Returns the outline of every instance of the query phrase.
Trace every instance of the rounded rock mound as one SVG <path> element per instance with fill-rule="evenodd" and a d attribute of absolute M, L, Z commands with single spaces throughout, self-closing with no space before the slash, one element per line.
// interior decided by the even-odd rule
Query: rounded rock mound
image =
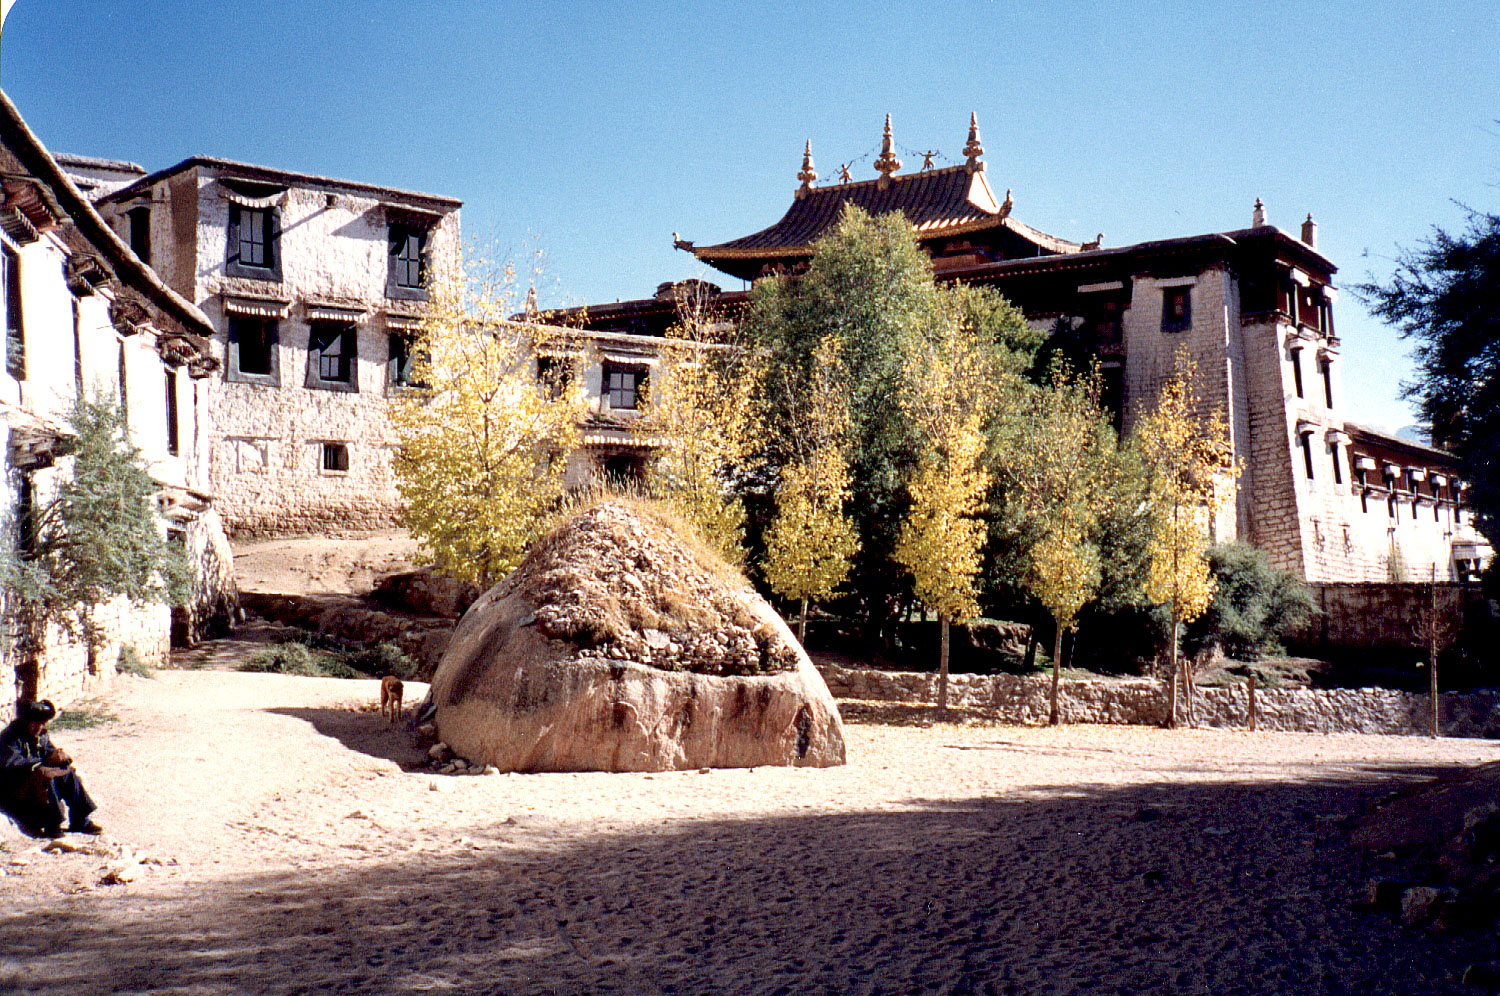
<path fill-rule="evenodd" d="M 771 765 L 832 766 L 846 761 L 841 719 L 828 688 L 781 618 L 741 575 L 659 513 L 636 503 L 609 500 L 576 515 L 538 543 L 518 569 L 479 598 L 461 619 L 430 685 L 438 734 L 460 757 L 507 771 L 641 771 Z"/>

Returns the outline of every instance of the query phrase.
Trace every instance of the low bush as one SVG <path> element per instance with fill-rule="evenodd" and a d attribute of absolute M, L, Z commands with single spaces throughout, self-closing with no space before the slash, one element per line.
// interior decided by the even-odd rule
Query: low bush
<path fill-rule="evenodd" d="M 1243 542 L 1218 545 L 1209 550 L 1210 565 L 1218 585 L 1211 604 L 1205 614 L 1184 628 L 1183 652 L 1195 655 L 1217 649 L 1230 657 L 1247 659 L 1281 653 L 1284 634 L 1307 622 L 1317 610 L 1309 589 L 1295 574 L 1272 567 L 1264 553 Z"/>
<path fill-rule="evenodd" d="M 144 663 L 133 645 L 125 644 L 120 648 L 116 664 L 117 673 L 131 674 L 145 678 L 155 678 L 155 671 Z"/>

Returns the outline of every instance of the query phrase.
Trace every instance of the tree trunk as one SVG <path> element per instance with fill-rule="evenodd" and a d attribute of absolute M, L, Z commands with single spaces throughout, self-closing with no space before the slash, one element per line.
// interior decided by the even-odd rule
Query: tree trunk
<path fill-rule="evenodd" d="M 1056 620 L 1056 630 L 1054 638 L 1052 677 L 1049 698 L 1049 725 L 1060 725 L 1059 704 L 1060 666 L 1064 631 L 1064 627 L 1061 620 Z"/>
<path fill-rule="evenodd" d="M 950 635 L 950 626 L 948 617 L 940 612 L 939 616 L 940 632 L 940 647 L 938 701 L 938 707 L 940 711 L 946 711 L 948 704 L 948 690 Z"/>
<path fill-rule="evenodd" d="M 1437 669 L 1442 627 L 1438 614 L 1438 602 L 1437 587 L 1434 583 L 1429 585 L 1430 603 L 1429 690 L 1429 716 L 1430 736 L 1436 738 L 1440 736 L 1438 685 Z"/>
<path fill-rule="evenodd" d="M 798 629 L 798 640 L 805 650 L 805 640 L 808 605 L 808 600 L 804 597 L 801 601 L 800 614 Z"/>
<path fill-rule="evenodd" d="M 1168 691 L 1167 715 L 1165 725 L 1169 728 L 1175 728 L 1177 724 L 1177 691 L 1178 669 L 1178 621 L 1173 613 L 1170 640 L 1170 664 L 1167 681 Z"/>
<path fill-rule="evenodd" d="M 1194 657 L 1182 657 L 1181 662 L 1183 676 L 1184 698 L 1184 709 L 1187 728 L 1193 728 L 1195 723 L 1194 712 L 1194 700 L 1195 688 L 1193 676 Z"/>
<path fill-rule="evenodd" d="M 1249 730 L 1254 732 L 1257 727 L 1256 674 L 1252 671 L 1249 676 L 1248 697 L 1248 720 Z"/>

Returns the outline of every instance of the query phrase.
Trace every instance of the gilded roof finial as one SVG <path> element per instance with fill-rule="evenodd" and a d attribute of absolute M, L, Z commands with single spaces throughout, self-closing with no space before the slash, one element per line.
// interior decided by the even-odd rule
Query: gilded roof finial
<path fill-rule="evenodd" d="M 1266 225 L 1266 217 L 1263 204 L 1261 200 L 1257 198 L 1254 205 L 1252 216 L 1252 228 L 1261 227 Z"/>
<path fill-rule="evenodd" d="M 929 150 L 922 153 L 923 157 L 923 162 L 920 168 L 923 171 L 934 169 L 935 165 L 933 161 L 934 156 L 939 154 L 938 150 Z"/>
<path fill-rule="evenodd" d="M 846 184 L 852 181 L 852 176 L 850 170 L 850 164 L 842 164 L 839 168 L 838 178 L 841 184 Z"/>
<path fill-rule="evenodd" d="M 901 169 L 902 163 L 896 157 L 893 150 L 893 141 L 890 115 L 886 114 L 881 153 L 874 162 L 874 169 L 881 174 L 879 186 L 883 187 L 889 183 L 890 175 Z"/>
<path fill-rule="evenodd" d="M 803 183 L 798 192 L 811 189 L 812 183 L 817 180 L 818 175 L 815 171 L 811 152 L 810 139 L 806 142 L 802 164 L 802 168 L 796 177 Z"/>
<path fill-rule="evenodd" d="M 977 122 L 977 116 L 976 112 L 971 112 L 971 120 L 969 130 L 968 140 L 963 150 L 963 154 L 967 157 L 966 166 L 971 173 L 985 170 L 985 164 L 979 160 L 984 151 L 981 142 Z"/>

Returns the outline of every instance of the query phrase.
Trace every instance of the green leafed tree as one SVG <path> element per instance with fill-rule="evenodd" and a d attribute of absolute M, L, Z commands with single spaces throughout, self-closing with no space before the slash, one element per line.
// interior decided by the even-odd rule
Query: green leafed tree
<path fill-rule="evenodd" d="M 797 392 L 796 399 L 802 410 L 799 433 L 788 442 L 795 458 L 783 467 L 776 495 L 776 513 L 766 534 L 765 578 L 774 593 L 800 602 L 798 637 L 805 642 L 808 603 L 829 599 L 848 578 L 859 543 L 854 524 L 845 510 L 851 498 L 851 481 L 845 450 L 848 443 L 848 387 L 844 374 L 841 343 L 831 337 L 818 345 L 806 390 Z"/>
<path fill-rule="evenodd" d="M 1405 386 L 1407 396 L 1414 398 L 1436 444 L 1452 449 L 1460 458 L 1463 476 L 1472 483 L 1469 500 L 1475 511 L 1476 527 L 1495 545 L 1500 546 L 1500 352 L 1495 348 L 1500 339 L 1500 214 L 1470 211 L 1466 229 L 1454 235 L 1438 227 L 1418 248 L 1402 252 L 1389 283 L 1366 282 L 1355 289 L 1380 318 L 1399 329 L 1403 337 L 1418 342 L 1416 377 Z"/>
<path fill-rule="evenodd" d="M 49 633 L 58 630 L 82 640 L 96 653 L 103 635 L 94 615 L 99 606 L 118 597 L 137 605 L 156 603 L 180 605 L 188 598 L 190 574 L 182 549 L 168 541 L 157 510 L 158 484 L 152 479 L 140 451 L 129 439 L 125 411 L 113 398 L 77 401 L 71 413 L 72 451 L 55 490 L 15 524 L 16 544 L 0 553 L 0 585 L 16 657 L 19 699 L 35 699 Z"/>
<path fill-rule="evenodd" d="M 879 628 L 896 616 L 911 596 L 910 578 L 893 555 L 912 500 L 907 485 L 919 467 L 924 449 L 920 433 L 899 401 L 909 386 L 905 366 L 922 345 L 940 340 L 957 324 L 982 350 L 1017 370 L 1027 366 L 1042 337 L 1029 328 L 1020 312 L 995 293 L 982 288 L 938 286 L 930 262 L 904 215 L 873 217 L 847 206 L 838 226 L 816 244 L 807 270 L 799 275 L 767 278 L 756 283 L 741 328 L 767 370 L 759 399 L 766 414 L 765 455 L 773 480 L 796 456 L 788 441 L 798 433 L 796 390 L 810 381 L 818 345 L 830 339 L 840 340 L 847 381 L 849 421 L 847 453 L 853 498 L 849 506 L 860 543 L 849 581 L 867 623 Z"/>
<path fill-rule="evenodd" d="M 1064 634 L 1075 626 L 1080 612 L 1098 594 L 1101 583 L 1100 524 L 1113 509 L 1120 459 L 1109 417 L 1100 407 L 1097 378 L 1076 378 L 1056 366 L 1050 384 L 1039 386 L 1012 377 L 1001 396 L 999 427 L 991 457 L 1001 488 L 1001 530 L 1019 539 L 1012 544 L 1020 560 L 1020 583 L 1050 614 L 1055 624 L 1049 723 L 1059 723 L 1060 667 Z"/>

